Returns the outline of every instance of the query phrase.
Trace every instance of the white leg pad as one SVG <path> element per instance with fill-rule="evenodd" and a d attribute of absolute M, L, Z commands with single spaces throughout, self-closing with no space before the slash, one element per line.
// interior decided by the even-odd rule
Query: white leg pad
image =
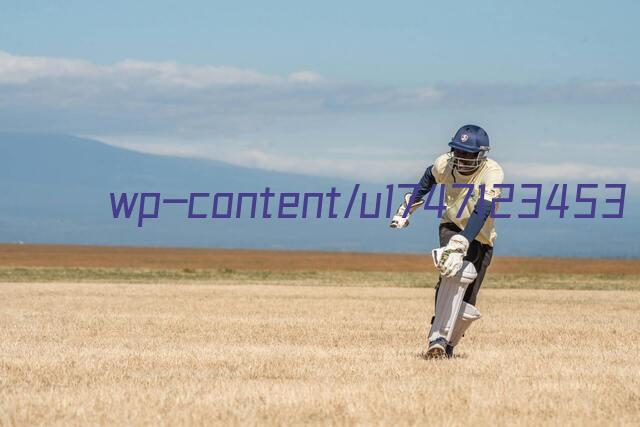
<path fill-rule="evenodd" d="M 470 304 L 463 302 L 460 312 L 461 311 L 455 324 L 449 343 L 452 346 L 456 346 L 459 342 L 468 328 L 470 327 L 471 323 L 477 320 L 481 317 L 480 311 L 474 306 Z"/>
<path fill-rule="evenodd" d="M 442 277 L 439 287 L 435 310 L 434 320 L 429 335 L 430 342 L 443 338 L 450 342 L 462 307 L 465 292 L 468 285 L 474 281 L 477 275 L 476 269 L 472 263 L 465 261 L 459 272 L 454 277 Z"/>

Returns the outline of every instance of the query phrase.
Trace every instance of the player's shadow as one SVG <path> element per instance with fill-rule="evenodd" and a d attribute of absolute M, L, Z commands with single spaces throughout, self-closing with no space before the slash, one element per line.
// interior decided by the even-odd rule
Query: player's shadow
<path fill-rule="evenodd" d="M 422 351 L 418 353 L 417 352 L 416 357 L 420 359 L 429 361 L 442 360 L 459 360 L 466 359 L 467 355 L 464 353 L 459 354 L 455 354 L 451 357 L 441 357 L 437 358 L 431 357 L 427 355 L 427 351 Z"/>

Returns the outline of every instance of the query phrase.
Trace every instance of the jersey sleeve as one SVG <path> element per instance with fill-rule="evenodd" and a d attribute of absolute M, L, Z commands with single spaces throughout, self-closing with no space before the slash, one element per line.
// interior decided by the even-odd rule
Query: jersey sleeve
<path fill-rule="evenodd" d="M 470 242 L 476 238 L 485 224 L 491 212 L 493 199 L 500 196 L 501 189 L 495 186 L 504 182 L 504 174 L 502 169 L 495 161 L 491 161 L 486 172 L 482 178 L 482 182 L 485 186 L 484 198 L 477 201 L 464 229 L 461 233 Z"/>
<path fill-rule="evenodd" d="M 442 182 L 442 178 L 447 165 L 447 156 L 443 155 L 438 157 L 434 162 L 434 164 L 428 167 L 425 171 L 422 177 L 412 193 L 411 199 L 412 203 L 420 200 L 431 191 L 432 187 L 437 184 Z"/>
<path fill-rule="evenodd" d="M 420 200 L 427 194 L 431 191 L 431 189 L 436 182 L 432 174 L 433 165 L 430 165 L 425 171 L 422 177 L 412 193 L 410 200 L 412 204 Z"/>

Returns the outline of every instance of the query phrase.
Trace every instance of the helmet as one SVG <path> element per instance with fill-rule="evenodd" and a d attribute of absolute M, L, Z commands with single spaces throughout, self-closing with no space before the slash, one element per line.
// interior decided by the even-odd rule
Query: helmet
<path fill-rule="evenodd" d="M 485 130 L 478 126 L 474 125 L 465 125 L 460 128 L 449 143 L 451 150 L 449 161 L 455 169 L 461 172 L 471 172 L 480 167 L 487 158 L 487 153 L 490 149 L 489 144 L 489 137 Z M 457 150 L 469 153 L 477 153 L 475 158 L 456 156 L 453 150 Z"/>

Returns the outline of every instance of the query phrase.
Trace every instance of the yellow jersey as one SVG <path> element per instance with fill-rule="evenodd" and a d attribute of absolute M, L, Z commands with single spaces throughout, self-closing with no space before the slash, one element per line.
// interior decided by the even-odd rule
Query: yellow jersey
<path fill-rule="evenodd" d="M 491 159 L 487 159 L 471 175 L 463 175 L 453 168 L 450 161 L 451 153 L 445 153 L 437 158 L 433 165 L 432 174 L 438 184 L 445 184 L 445 198 L 446 208 L 441 219 L 441 223 L 451 222 L 464 230 L 475 206 L 481 195 L 480 185 L 485 184 L 484 199 L 490 201 L 500 195 L 500 188 L 494 188 L 495 184 L 502 184 L 504 179 L 503 169 L 497 162 Z M 492 246 L 497 236 L 492 216 L 490 214 L 476 238 L 480 242 Z M 469 188 L 454 188 L 453 183 L 462 184 L 473 184 L 474 188 L 464 207 L 461 206 L 465 202 Z"/>

